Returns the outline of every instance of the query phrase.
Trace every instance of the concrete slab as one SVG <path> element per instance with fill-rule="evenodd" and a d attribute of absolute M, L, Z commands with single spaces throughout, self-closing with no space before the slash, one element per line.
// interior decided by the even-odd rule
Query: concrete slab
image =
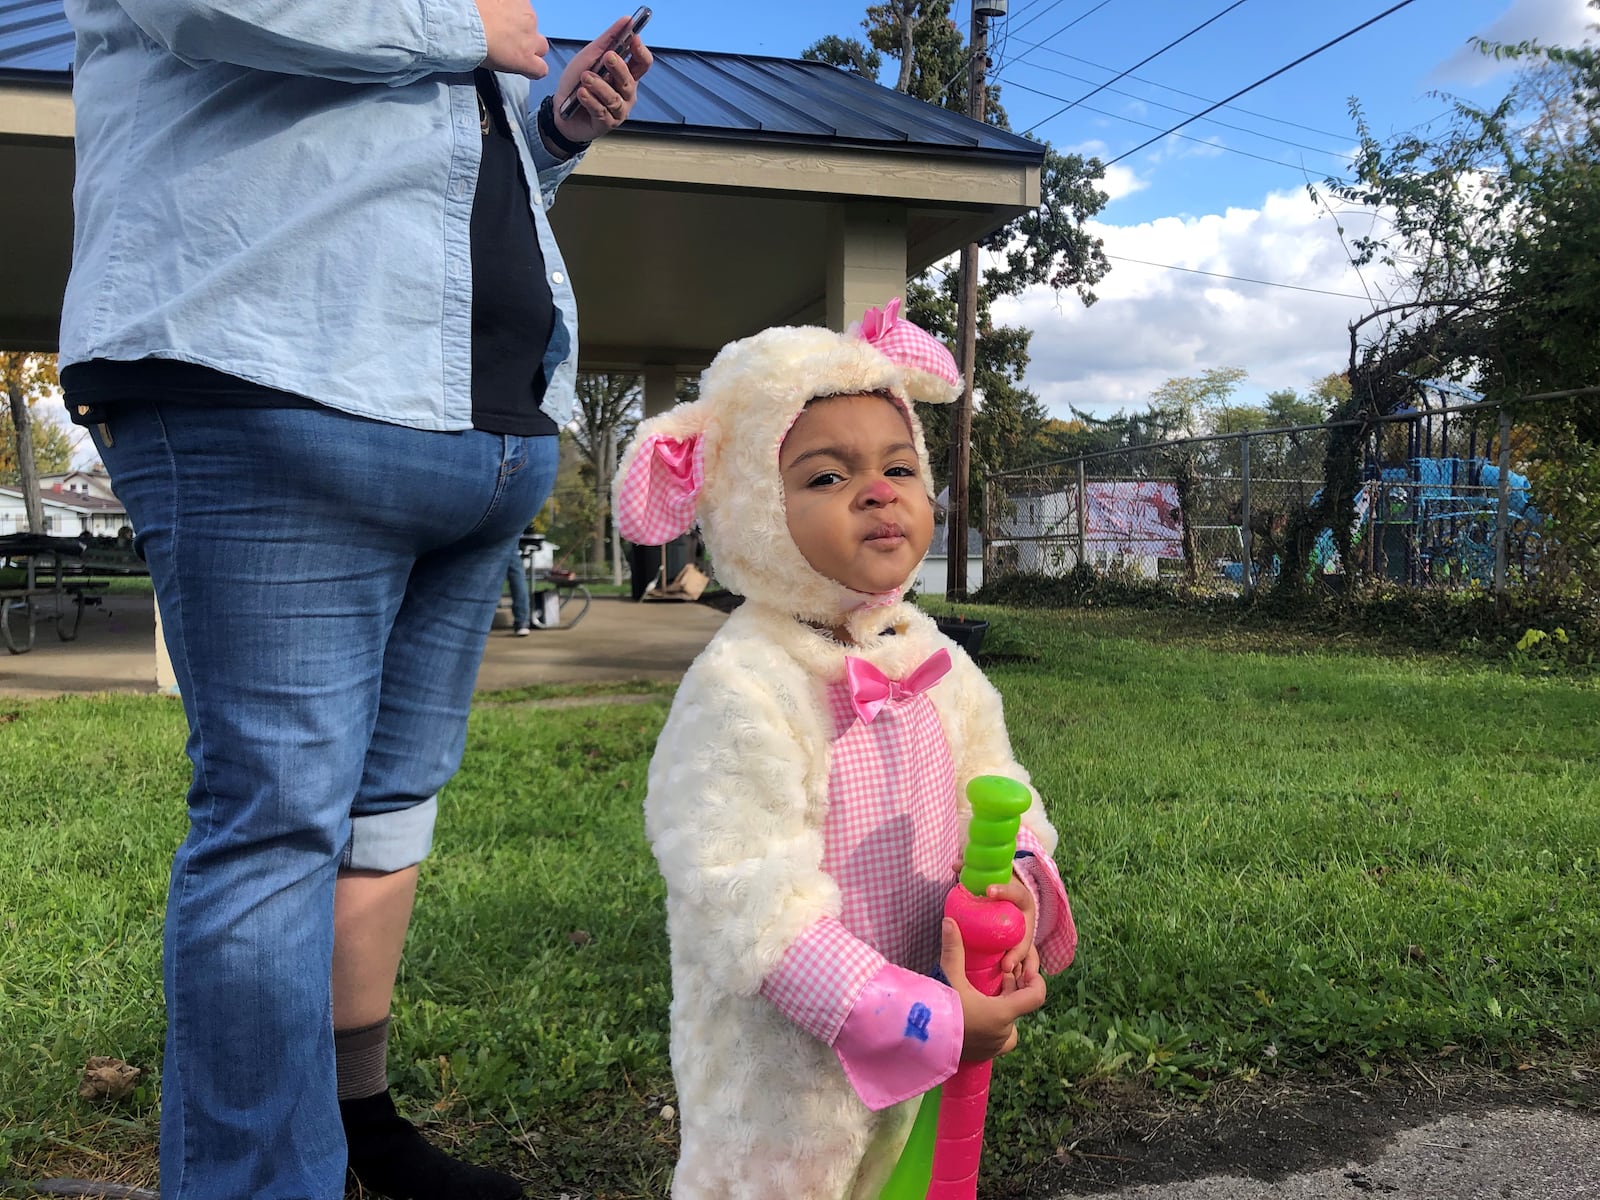
<path fill-rule="evenodd" d="M 512 636 L 504 612 L 496 620 L 477 679 L 478 691 L 498 691 L 535 685 L 635 679 L 676 680 L 726 619 L 724 614 L 703 604 L 659 601 L 638 603 L 622 597 L 597 597 L 577 625 L 569 630 L 536 630 L 525 639 Z M 0 695 L 23 698 L 104 692 L 155 693 L 154 606 L 149 595 L 105 596 L 103 605 L 86 609 L 76 642 L 61 642 L 50 625 L 40 624 L 35 650 L 19 656 L 0 652 Z"/>
<path fill-rule="evenodd" d="M 1399 1130 L 1376 1154 L 1362 1153 L 1328 1165 L 1264 1179 L 1232 1174 L 1112 1189 L 1098 1188 L 1060 1192 L 1053 1200 L 1070 1200 L 1092 1196 L 1100 1200 L 1328 1200 L 1367 1192 L 1394 1200 L 1594 1200 L 1600 1196 L 1600 1175 L 1595 1168 L 1596 1147 L 1600 1144 L 1600 1124 L 1592 1114 L 1560 1108 L 1535 1109 L 1515 1106 L 1478 1113 L 1455 1114 L 1416 1128 Z"/>
<path fill-rule="evenodd" d="M 61 642 L 52 624 L 42 622 L 37 625 L 35 648 L 26 654 L 10 655 L 0 642 L 0 695 L 31 698 L 103 692 L 156 693 L 155 621 L 153 599 L 149 594 L 103 595 L 100 604 L 85 608 L 76 641 Z"/>
<path fill-rule="evenodd" d="M 726 614 L 700 603 L 668 601 L 635 602 L 622 596 L 598 596 L 575 627 L 565 630 L 535 630 L 525 638 L 513 637 L 504 609 L 492 629 L 477 682 L 478 691 L 496 691 L 533 685 L 639 679 L 675 681 L 683 673 L 727 618 Z"/>

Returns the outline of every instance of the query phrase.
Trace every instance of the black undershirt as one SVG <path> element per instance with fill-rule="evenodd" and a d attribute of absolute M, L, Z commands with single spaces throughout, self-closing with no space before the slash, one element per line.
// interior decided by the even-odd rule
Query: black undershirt
<path fill-rule="evenodd" d="M 472 317 L 472 404 L 474 428 L 490 432 L 529 436 L 557 434 L 557 425 L 540 407 L 547 384 L 542 364 L 554 323 L 554 303 L 535 224 L 530 211 L 530 192 L 495 79 L 489 70 L 475 70 L 481 117 L 487 118 L 481 168 L 471 216 L 473 294 Z"/>
<path fill-rule="evenodd" d="M 482 162 L 471 215 L 472 311 L 472 426 L 482 431 L 520 436 L 555 436 L 559 427 L 541 408 L 547 382 L 542 362 L 554 325 L 554 302 L 530 205 L 530 193 L 493 73 L 481 68 L 474 72 L 483 142 Z M 316 407 L 310 400 L 199 365 L 167 359 L 149 358 L 132 362 L 97 359 L 64 367 L 61 378 L 71 420 L 87 426 L 104 420 L 107 407 L 125 399 L 147 399 L 276 408 Z"/>

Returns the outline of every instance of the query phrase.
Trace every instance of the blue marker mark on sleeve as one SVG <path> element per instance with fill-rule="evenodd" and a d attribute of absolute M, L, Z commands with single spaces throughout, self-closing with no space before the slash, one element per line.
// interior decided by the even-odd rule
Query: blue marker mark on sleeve
<path fill-rule="evenodd" d="M 904 1036 L 926 1043 L 929 1038 L 928 1027 L 931 1021 L 932 1014 L 928 1006 L 919 1002 L 912 1005 L 908 1015 L 906 1028 Z"/>

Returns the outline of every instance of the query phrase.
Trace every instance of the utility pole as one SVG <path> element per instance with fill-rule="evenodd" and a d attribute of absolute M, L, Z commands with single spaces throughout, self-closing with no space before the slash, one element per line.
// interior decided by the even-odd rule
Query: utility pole
<path fill-rule="evenodd" d="M 957 401 L 950 451 L 949 507 L 946 516 L 948 556 L 946 598 L 957 602 L 967 598 L 967 579 L 970 445 L 972 428 L 979 263 L 977 242 L 965 244 L 961 253 L 961 291 L 958 320 L 963 389 Z M 981 123 L 985 118 L 987 55 L 987 19 L 1005 15 L 1008 0 L 973 0 L 970 38 L 971 54 L 968 76 L 968 115 Z"/>

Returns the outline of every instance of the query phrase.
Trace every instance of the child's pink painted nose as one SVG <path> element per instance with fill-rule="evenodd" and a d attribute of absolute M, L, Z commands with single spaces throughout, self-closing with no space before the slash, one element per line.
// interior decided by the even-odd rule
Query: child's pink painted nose
<path fill-rule="evenodd" d="M 887 504 L 893 501 L 896 496 L 895 490 L 887 481 L 879 479 L 872 482 L 865 487 L 862 493 L 862 497 L 865 502 L 880 504 Z"/>

